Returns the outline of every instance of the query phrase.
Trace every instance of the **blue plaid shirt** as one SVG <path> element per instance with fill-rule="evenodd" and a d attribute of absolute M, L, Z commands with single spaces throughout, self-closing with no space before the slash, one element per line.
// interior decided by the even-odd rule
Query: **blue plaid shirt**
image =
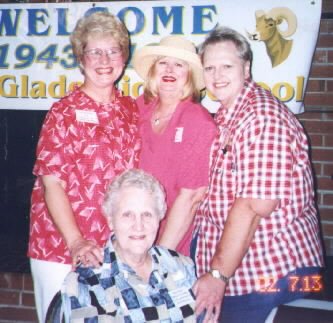
<path fill-rule="evenodd" d="M 106 246 L 104 252 L 104 264 L 99 268 L 89 268 L 79 267 L 75 272 L 71 272 L 66 278 L 62 288 L 62 305 L 66 322 L 124 322 L 128 323 L 153 322 L 197 322 L 194 312 L 195 298 L 191 288 L 196 280 L 193 262 L 188 258 L 174 251 L 155 246 L 149 250 L 153 265 L 148 284 L 144 282 L 130 267 L 119 260 L 113 246 L 111 237 Z"/>

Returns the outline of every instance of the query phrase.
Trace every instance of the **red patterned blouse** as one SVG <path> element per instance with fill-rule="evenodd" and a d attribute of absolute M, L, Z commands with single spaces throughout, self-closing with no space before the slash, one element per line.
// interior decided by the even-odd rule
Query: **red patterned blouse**
<path fill-rule="evenodd" d="M 47 115 L 42 128 L 37 148 L 37 158 L 33 172 L 37 177 L 32 194 L 30 220 L 30 232 L 28 256 L 35 259 L 66 263 L 71 263 L 71 257 L 63 239 L 53 222 L 50 216 L 44 200 L 43 188 L 40 177 L 42 175 L 55 175 L 66 183 L 65 189 L 72 207 L 77 224 L 84 237 L 95 241 L 102 247 L 109 236 L 109 228 L 103 215 L 101 209 L 104 193 L 109 182 L 117 175 L 127 169 L 137 167 L 139 150 L 141 145 L 138 130 L 138 112 L 136 104 L 132 98 L 123 96 L 117 91 L 114 101 L 108 104 L 97 103 L 78 88 L 54 104 Z"/>

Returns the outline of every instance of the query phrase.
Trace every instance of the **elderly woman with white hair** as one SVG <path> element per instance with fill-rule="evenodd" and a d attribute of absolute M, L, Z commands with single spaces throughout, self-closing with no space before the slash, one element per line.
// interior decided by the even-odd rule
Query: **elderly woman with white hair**
<path fill-rule="evenodd" d="M 104 249 L 104 260 L 100 268 L 80 266 L 66 277 L 62 290 L 62 307 L 66 322 L 83 322 L 83 319 L 89 319 L 95 322 L 109 321 L 118 322 L 194 322 L 201 319 L 195 317 L 194 310 L 195 300 L 191 288 L 195 280 L 194 266 L 191 259 L 168 249 L 153 245 L 159 226 L 160 220 L 164 217 L 166 209 L 165 196 L 163 188 L 155 178 L 141 170 L 133 169 L 125 172 L 116 178 L 108 188 L 103 206 L 104 212 L 110 228 L 113 232 Z M 49 310 L 48 322 L 59 322 L 59 312 L 55 306 Z"/>
<path fill-rule="evenodd" d="M 164 186 L 166 190 L 168 211 L 166 217 L 161 223 L 158 238 L 159 244 L 187 255 L 190 253 L 190 244 L 193 228 L 194 212 L 208 184 L 209 154 L 211 144 L 216 134 L 216 126 L 208 111 L 197 102 L 200 96 L 200 90 L 204 87 L 202 65 L 193 43 L 182 36 L 172 35 L 162 38 L 159 44 L 149 44 L 135 51 L 132 63 L 135 70 L 144 80 L 144 94 L 137 99 L 140 115 L 139 127 L 142 140 L 142 147 L 140 155 L 139 167 L 155 176 Z"/>

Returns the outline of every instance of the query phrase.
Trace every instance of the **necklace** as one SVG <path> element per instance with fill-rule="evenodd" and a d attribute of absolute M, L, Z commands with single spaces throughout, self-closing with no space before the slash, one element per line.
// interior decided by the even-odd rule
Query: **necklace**
<path fill-rule="evenodd" d="M 166 118 L 170 117 L 173 113 L 174 112 L 170 113 L 164 116 L 154 117 L 152 121 L 154 123 L 152 124 L 156 126 L 160 125 L 161 121 L 161 120 L 168 119 Z"/>

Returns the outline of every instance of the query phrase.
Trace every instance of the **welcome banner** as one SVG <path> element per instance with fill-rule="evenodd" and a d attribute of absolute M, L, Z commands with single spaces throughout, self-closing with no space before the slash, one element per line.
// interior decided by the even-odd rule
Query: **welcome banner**
<path fill-rule="evenodd" d="M 158 42 L 162 36 L 172 34 L 185 36 L 198 46 L 207 34 L 218 25 L 225 25 L 235 29 L 244 35 L 250 41 L 254 56 L 252 69 L 253 79 L 269 90 L 282 101 L 295 113 L 303 112 L 303 98 L 318 34 L 321 12 L 321 0 L 206 0 L 190 0 L 188 1 L 146 1 L 66 3 L 12 4 L 0 4 L 0 109 L 47 110 L 57 100 L 66 94 L 76 82 L 82 82 L 83 78 L 80 73 L 69 42 L 69 36 L 79 18 L 96 10 L 106 10 L 118 16 L 128 28 L 132 42 L 131 53 L 147 43 Z M 138 96 L 142 90 L 142 80 L 135 74 L 130 62 L 118 86 L 126 95 Z M 202 96 L 202 103 L 211 112 L 215 113 L 218 104 L 210 94 L 203 91 Z"/>

